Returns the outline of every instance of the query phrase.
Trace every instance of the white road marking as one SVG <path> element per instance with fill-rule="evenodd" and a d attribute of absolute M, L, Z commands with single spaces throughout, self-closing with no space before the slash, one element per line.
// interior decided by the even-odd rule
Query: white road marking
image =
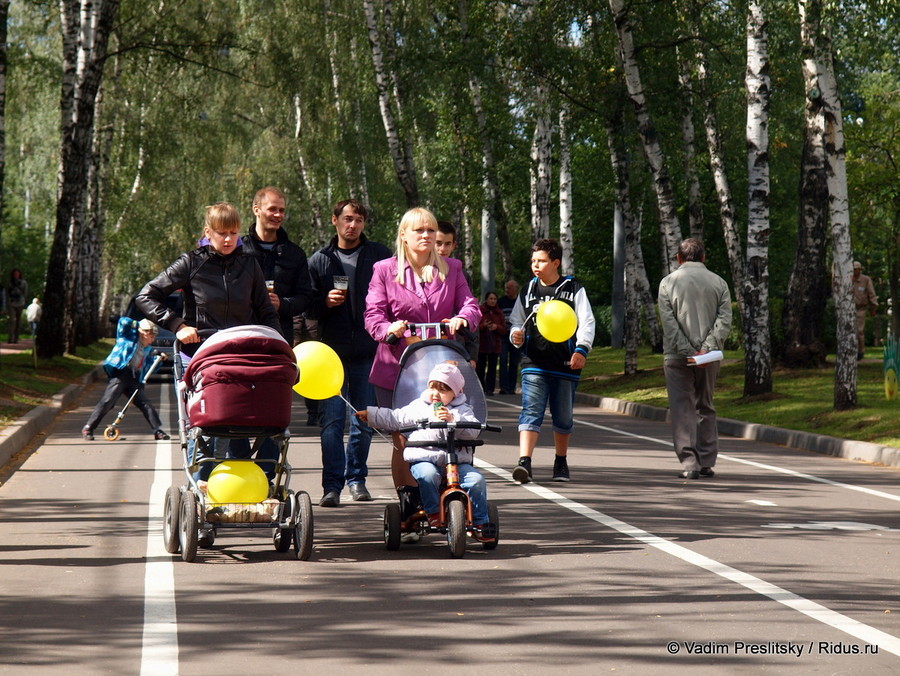
<path fill-rule="evenodd" d="M 751 499 L 753 500 L 747 500 L 744 502 L 761 506 L 777 506 L 777 504 L 773 502 L 765 500 Z"/>
<path fill-rule="evenodd" d="M 858 621 L 773 584 L 697 553 L 691 550 L 574 501 L 536 483 L 528 483 L 521 486 L 540 497 L 673 556 L 685 562 L 699 567 L 804 614 L 813 619 L 900 657 L 900 639 L 894 636 Z M 512 483 L 511 473 L 475 457 L 475 464 Z"/>
<path fill-rule="evenodd" d="M 141 676 L 160 676 L 166 674 L 179 674 L 177 625 L 173 558 L 165 549 L 163 542 L 163 509 L 166 491 L 172 483 L 172 454 L 170 441 L 161 440 L 156 443 L 155 467 L 153 482 L 150 490 L 144 590 L 144 620 L 141 659 Z M 169 403 L 170 387 L 162 386 L 162 408 L 167 411 Z"/>

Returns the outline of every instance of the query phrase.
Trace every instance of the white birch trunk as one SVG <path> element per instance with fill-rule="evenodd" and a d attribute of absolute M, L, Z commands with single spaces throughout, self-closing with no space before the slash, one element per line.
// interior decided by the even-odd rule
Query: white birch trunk
<path fill-rule="evenodd" d="M 704 217 L 700 184 L 696 164 L 696 140 L 693 116 L 694 110 L 694 101 L 692 79 L 692 68 L 688 58 L 684 54 L 684 49 L 677 49 L 679 70 L 678 75 L 682 109 L 681 114 L 681 132 L 684 157 L 684 172 L 688 195 L 688 215 L 690 236 L 702 242 L 704 238 Z"/>
<path fill-rule="evenodd" d="M 309 198 L 313 214 L 314 227 L 317 241 L 322 241 L 326 239 L 326 234 L 321 205 L 312 186 L 305 156 L 303 150 L 303 114 L 300 94 L 295 92 L 293 99 L 295 118 L 295 146 L 297 154 L 298 172 L 304 187 L 304 192 Z"/>
<path fill-rule="evenodd" d="M 559 212 L 560 218 L 559 239 L 562 250 L 562 268 L 565 274 L 572 275 L 576 273 L 573 248 L 572 215 L 573 211 L 572 202 L 571 149 L 568 134 L 569 111 L 567 105 L 563 103 L 560 108 L 559 117 Z"/>
<path fill-rule="evenodd" d="M 551 151 L 552 122 L 550 121 L 546 91 L 541 87 L 535 87 L 534 92 L 535 123 L 531 146 L 532 196 L 531 210 L 532 216 L 532 235 L 534 241 L 551 236 L 549 223 L 550 209 Z"/>
<path fill-rule="evenodd" d="M 405 145 L 402 141 L 395 116 L 394 107 L 398 102 L 391 100 L 390 74 L 386 70 L 383 50 L 372 0 L 363 0 L 363 4 L 375 75 L 376 89 L 378 93 L 379 107 L 391 157 L 398 180 L 404 192 L 408 207 L 418 206 L 419 200 L 416 178 L 408 160 Z"/>
<path fill-rule="evenodd" d="M 768 24 L 760 0 L 750 0 L 748 7 L 746 88 L 747 92 L 747 123 L 746 128 L 748 179 L 748 214 L 747 261 L 744 297 L 745 369 L 744 396 L 750 396 L 768 393 L 772 391 L 771 352 L 769 333 L 768 289 L 769 283 L 768 269 L 769 211 L 768 116 L 770 89 L 767 36 Z"/>
<path fill-rule="evenodd" d="M 708 86 L 708 68 L 705 53 L 697 51 L 698 80 L 703 101 L 704 123 L 708 154 L 716 192 L 726 249 L 729 262 L 735 299 L 742 317 L 744 302 L 744 260 L 735 212 L 734 201 L 727 173 L 725 158 L 723 153 L 714 101 Z"/>
<path fill-rule="evenodd" d="M 857 405 L 857 376 L 855 310 L 851 289 L 852 261 L 852 249 L 846 171 L 846 151 L 843 132 L 841 103 L 834 71 L 830 32 L 821 25 L 817 25 L 816 54 L 819 87 L 824 107 L 825 137 L 825 167 L 828 192 L 828 204 L 832 241 L 832 288 L 835 305 L 837 333 L 837 347 L 834 394 L 834 407 L 840 411 Z M 821 0 L 809 0 L 809 15 L 821 16 Z"/>
<path fill-rule="evenodd" d="M 653 184 L 656 195 L 661 237 L 665 252 L 662 272 L 664 276 L 676 268 L 675 255 L 681 240 L 681 235 L 672 185 L 666 166 L 665 159 L 654 128 L 644 95 L 628 11 L 624 0 L 609 0 L 620 48 L 620 56 L 629 97 L 634 107 L 644 154 L 652 174 Z"/>

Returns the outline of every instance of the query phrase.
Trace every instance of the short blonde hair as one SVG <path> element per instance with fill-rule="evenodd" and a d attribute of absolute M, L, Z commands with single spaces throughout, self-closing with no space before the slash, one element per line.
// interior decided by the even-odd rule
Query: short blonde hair
<path fill-rule="evenodd" d="M 218 232 L 223 230 L 237 228 L 239 231 L 241 224 L 240 216 L 236 208 L 231 204 L 227 202 L 221 202 L 206 207 L 204 222 L 204 227 Z"/>
<path fill-rule="evenodd" d="M 396 255 L 398 263 L 398 268 L 395 280 L 402 285 L 405 280 L 405 267 L 408 257 L 407 247 L 403 236 L 407 230 L 421 225 L 432 227 L 436 232 L 438 228 L 436 217 L 429 210 L 421 207 L 415 207 L 406 211 L 399 224 L 396 239 Z M 429 282 L 433 280 L 433 270 L 437 270 L 439 278 L 442 282 L 445 280 L 448 267 L 446 263 L 436 250 L 432 249 L 426 267 L 423 271 L 423 282 Z"/>

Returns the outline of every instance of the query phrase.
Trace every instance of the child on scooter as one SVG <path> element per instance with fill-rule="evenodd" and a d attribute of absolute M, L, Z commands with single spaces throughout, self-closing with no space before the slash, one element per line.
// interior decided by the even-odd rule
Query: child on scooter
<path fill-rule="evenodd" d="M 427 387 L 414 401 L 399 409 L 382 408 L 371 406 L 355 415 L 374 428 L 390 431 L 413 425 L 423 419 L 462 422 L 479 422 L 462 391 L 465 383 L 465 378 L 453 362 L 443 362 L 434 367 L 428 377 Z M 404 460 L 410 463 L 410 469 L 419 486 L 423 507 L 428 516 L 429 526 L 436 527 L 440 525 L 439 510 L 439 492 L 447 460 L 447 453 L 443 448 L 413 445 L 407 445 L 403 453 Z M 471 499 L 473 521 L 477 528 L 489 524 L 485 478 L 472 465 L 474 448 L 463 444 L 456 448 L 460 483 Z M 445 440 L 446 431 L 441 429 L 421 429 L 410 433 L 409 444 L 419 444 L 430 441 L 440 442 Z M 456 436 L 459 440 L 475 439 L 481 431 L 477 429 L 457 429 Z"/>

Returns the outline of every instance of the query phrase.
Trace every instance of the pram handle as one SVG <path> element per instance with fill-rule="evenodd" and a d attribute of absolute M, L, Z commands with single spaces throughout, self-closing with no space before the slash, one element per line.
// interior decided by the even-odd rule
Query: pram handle
<path fill-rule="evenodd" d="M 182 380 L 185 367 L 179 356 L 182 351 L 184 344 L 176 336 L 173 342 L 173 366 L 176 380 Z M 200 343 L 192 343 L 195 349 L 207 338 L 216 333 L 219 329 L 208 328 L 203 329 L 198 329 L 197 332 L 200 338 Z"/>
<path fill-rule="evenodd" d="M 494 432 L 502 432 L 502 427 L 485 423 L 466 421 L 450 422 L 422 419 L 417 421 L 416 425 L 404 427 L 397 430 L 401 433 L 407 433 L 423 429 L 473 429 L 484 430 Z"/>
<path fill-rule="evenodd" d="M 423 336 L 430 328 L 436 335 L 445 334 L 450 335 L 450 319 L 443 319 L 438 322 L 420 322 L 419 324 L 407 323 L 406 328 L 409 329 L 409 335 L 414 336 L 419 335 L 415 332 L 421 329 Z M 389 345 L 396 345 L 399 340 L 396 333 L 391 333 L 383 340 Z"/>

